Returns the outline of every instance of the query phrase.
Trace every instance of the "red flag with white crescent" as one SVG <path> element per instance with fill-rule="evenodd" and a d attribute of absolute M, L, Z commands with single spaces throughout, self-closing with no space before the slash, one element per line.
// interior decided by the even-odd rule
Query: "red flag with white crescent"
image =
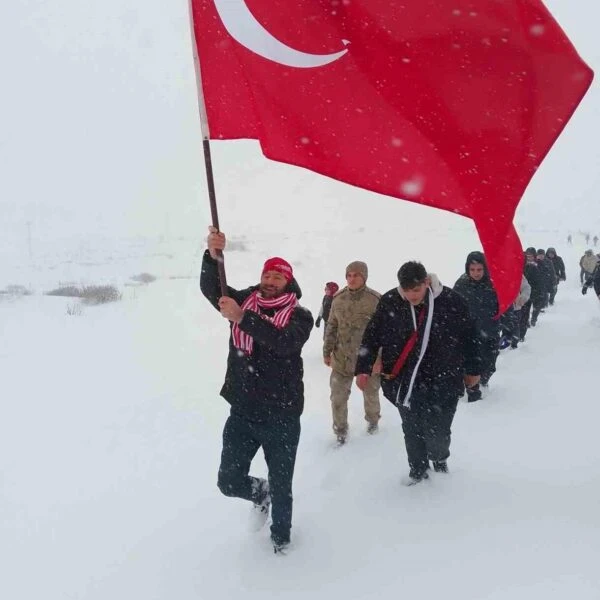
<path fill-rule="evenodd" d="M 191 0 L 193 26 L 210 139 L 258 139 L 265 157 L 297 165 L 368 190 L 446 210 L 474 219 L 503 311 L 517 296 L 522 274 L 522 246 L 513 227 L 513 216 L 527 185 L 590 86 L 593 75 L 541 0 L 404 0 L 400 3 L 378 0 Z"/>

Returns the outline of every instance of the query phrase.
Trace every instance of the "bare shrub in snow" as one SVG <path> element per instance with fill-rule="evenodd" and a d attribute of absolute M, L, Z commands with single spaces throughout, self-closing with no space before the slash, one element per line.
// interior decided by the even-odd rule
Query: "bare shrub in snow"
<path fill-rule="evenodd" d="M 0 294 L 4 295 L 15 296 L 28 296 L 32 294 L 31 290 L 27 289 L 24 285 L 9 285 L 1 291 L 0 289 Z"/>
<path fill-rule="evenodd" d="M 70 316 L 81 316 L 83 312 L 83 308 L 81 304 L 75 303 L 74 304 L 70 304 L 68 305 L 66 310 L 66 314 Z"/>
<path fill-rule="evenodd" d="M 85 304 L 94 305 L 102 304 L 119 301 L 122 297 L 122 295 L 116 287 L 111 285 L 104 285 L 102 286 L 85 286 L 81 291 L 81 296 L 80 296 Z"/>
<path fill-rule="evenodd" d="M 45 293 L 49 296 L 70 297 L 81 297 L 82 293 L 80 289 L 75 286 L 63 286 Z"/>
<path fill-rule="evenodd" d="M 137 275 L 135 275 L 130 278 L 131 280 L 139 283 L 146 284 L 156 281 L 157 278 L 151 274 L 145 272 Z"/>

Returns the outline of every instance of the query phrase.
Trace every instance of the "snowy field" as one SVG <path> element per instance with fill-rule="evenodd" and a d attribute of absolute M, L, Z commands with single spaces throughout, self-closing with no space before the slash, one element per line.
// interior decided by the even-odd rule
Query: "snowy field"
<path fill-rule="evenodd" d="M 399 414 L 383 399 L 380 434 L 367 437 L 358 393 L 352 391 L 350 443 L 334 450 L 330 422 L 328 372 L 321 359 L 322 330 L 314 330 L 304 350 L 306 401 L 294 486 L 293 549 L 287 557 L 273 556 L 267 531 L 248 532 L 248 504 L 223 497 L 216 487 L 221 432 L 229 407 L 218 394 L 224 376 L 228 325 L 200 294 L 197 282 L 208 220 L 186 2 L 168 6 L 163 0 L 33 1 L 13 3 L 1 19 L 3 95 L 0 113 L 0 386 L 0 598 L 8 600 L 333 600 L 420 598 L 426 600 L 598 600 L 600 596 L 600 459 L 597 375 L 600 368 L 600 301 L 580 294 L 578 261 L 586 248 L 583 231 L 599 234 L 600 92 L 597 81 L 529 187 L 515 220 L 524 246 L 555 247 L 565 260 L 568 280 L 520 349 L 504 351 L 486 399 L 474 404 L 460 403 L 454 423 L 450 472 L 408 489 L 399 484 L 407 468 Z M 448 286 L 462 273 L 467 252 L 481 248 L 471 223 L 454 215 L 377 196 L 262 158 L 252 142 L 214 144 L 213 154 L 222 227 L 233 243 L 225 258 L 230 284 L 241 287 L 256 283 L 265 257 L 280 254 L 292 263 L 304 294 L 302 304 L 317 314 L 326 280 L 343 281 L 345 265 L 356 258 L 370 264 L 369 285 L 382 293 L 397 284 L 396 271 L 405 260 L 419 259 Z M 591 68 L 600 69 L 597 0 L 547 2 Z M 122 294 L 121 301 L 94 307 L 44 293 L 64 285 L 114 285 Z M 144 286 L 132 279 L 144 272 L 157 278 Z M 256 475 L 266 471 L 260 455 L 252 467 Z"/>
<path fill-rule="evenodd" d="M 568 278 L 555 303 L 519 350 L 503 352 L 486 400 L 470 405 L 461 401 L 455 421 L 450 476 L 438 476 L 412 489 L 399 485 L 407 469 L 399 415 L 384 399 L 380 434 L 367 437 L 356 390 L 351 397 L 351 438 L 346 448 L 334 449 L 330 427 L 328 372 L 321 359 L 321 330 L 315 330 L 305 349 L 306 407 L 295 480 L 294 549 L 285 559 L 272 555 L 267 528 L 258 534 L 248 532 L 248 504 L 222 497 L 215 485 L 226 404 L 218 395 L 224 372 L 228 335 L 226 323 L 199 293 L 197 279 L 203 239 L 121 244 L 67 263 L 57 255 L 54 282 L 45 273 L 30 269 L 32 295 L 21 297 L 3 295 L 0 306 L 3 418 L 0 427 L 0 470 L 2 474 L 2 597 L 13 599 L 111 599 L 276 598 L 395 598 L 398 594 L 465 599 L 598 598 L 600 456 L 596 435 L 600 410 L 590 383 L 599 365 L 600 301 L 579 294 L 577 261 L 585 246 L 577 235 L 573 249 L 565 246 L 564 235 L 541 231 L 523 236 L 525 245 L 556 245 L 566 261 Z M 296 265 L 305 305 L 317 313 L 324 280 L 342 280 L 345 263 L 360 257 L 370 261 L 370 285 L 383 292 L 396 284 L 395 273 L 402 260 L 427 255 L 426 265 L 450 285 L 459 276 L 467 251 L 477 246 L 469 222 L 445 214 L 427 233 L 397 234 L 393 226 L 367 232 L 351 230 L 330 237 L 309 231 L 291 238 L 273 235 L 245 239 L 245 250 L 227 253 L 230 282 L 241 287 L 256 281 L 264 258 L 278 252 Z M 75 300 L 44 296 L 42 283 L 91 282 L 96 278 L 119 285 L 124 299 L 114 304 L 82 308 L 81 314 L 67 314 Z M 146 286 L 125 285 L 131 274 L 150 272 L 159 278 Z M 266 473 L 261 455 L 254 462 L 255 473 Z"/>

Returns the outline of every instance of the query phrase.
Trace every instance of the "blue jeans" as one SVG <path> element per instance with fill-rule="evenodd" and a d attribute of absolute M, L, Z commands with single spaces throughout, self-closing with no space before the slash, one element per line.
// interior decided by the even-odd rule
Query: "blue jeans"
<path fill-rule="evenodd" d="M 218 476 L 218 487 L 225 496 L 241 498 L 256 503 L 261 503 L 265 496 L 259 479 L 248 475 L 251 463 L 257 452 L 262 446 L 267 466 L 271 500 L 271 513 L 272 517 L 271 536 L 274 542 L 287 543 L 290 539 L 293 500 L 292 493 L 292 482 L 298 444 L 301 430 L 299 416 L 276 417 L 260 422 L 250 421 L 242 416 L 231 413 L 225 424 L 223 432 L 223 445 Z"/>

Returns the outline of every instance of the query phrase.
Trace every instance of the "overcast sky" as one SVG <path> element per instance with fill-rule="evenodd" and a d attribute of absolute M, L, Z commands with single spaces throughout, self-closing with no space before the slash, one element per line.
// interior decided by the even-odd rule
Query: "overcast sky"
<path fill-rule="evenodd" d="M 54 0 L 20 0 L 2 7 L 0 22 L 0 71 L 2 75 L 0 122 L 0 217 L 16 229 L 29 220 L 38 228 L 64 235 L 97 231 L 146 234 L 191 235 L 199 219 L 207 218 L 204 176 L 187 7 L 187 0 Z M 554 222 L 569 227 L 592 225 L 599 228 L 600 154 L 598 147 L 600 116 L 600 94 L 597 79 L 569 126 L 535 178 L 519 208 L 518 219 L 529 224 Z M 600 18 L 600 3 L 596 0 L 547 0 L 547 4 L 584 59 L 596 72 L 600 71 L 600 37 L 596 28 Z M 218 177 L 233 177 L 243 160 L 261 171 L 267 186 L 269 165 L 247 144 L 225 142 L 215 148 Z M 290 185 L 314 184 L 321 178 L 298 169 L 291 176 Z"/>

